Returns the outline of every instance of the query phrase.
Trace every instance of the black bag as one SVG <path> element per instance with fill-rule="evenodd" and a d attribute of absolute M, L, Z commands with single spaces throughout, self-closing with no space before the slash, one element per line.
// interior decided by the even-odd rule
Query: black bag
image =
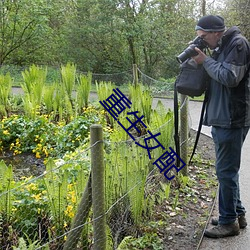
<path fill-rule="evenodd" d="M 191 58 L 181 64 L 180 69 L 181 67 L 180 73 L 177 78 L 175 83 L 176 85 L 177 92 L 186 95 L 193 97 L 196 96 L 201 96 L 205 91 L 207 87 L 208 75 L 203 66 L 204 65 L 199 65 Z"/>

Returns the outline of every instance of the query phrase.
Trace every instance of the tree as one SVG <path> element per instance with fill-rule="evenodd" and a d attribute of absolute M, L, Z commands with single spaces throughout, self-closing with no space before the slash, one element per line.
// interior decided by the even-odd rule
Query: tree
<path fill-rule="evenodd" d="M 247 0 L 225 0 L 223 5 L 224 7 L 222 11 L 221 12 L 222 14 L 225 19 L 226 24 L 228 27 L 233 26 L 239 26 L 243 34 L 249 39 L 250 39 L 250 2 Z"/>
<path fill-rule="evenodd" d="M 0 41 L 1 45 L 0 52 L 0 66 L 15 53 L 27 43 L 34 40 L 39 37 L 44 30 L 44 26 L 43 26 L 46 16 L 46 8 L 43 7 L 43 2 L 37 0 L 33 1 L 25 0 L 10 0 L 6 1 L 0 1 L 0 34 L 1 32 Z M 40 38 L 38 43 L 33 43 L 34 47 L 30 47 L 26 52 L 27 54 L 31 53 L 38 48 L 42 46 Z"/>

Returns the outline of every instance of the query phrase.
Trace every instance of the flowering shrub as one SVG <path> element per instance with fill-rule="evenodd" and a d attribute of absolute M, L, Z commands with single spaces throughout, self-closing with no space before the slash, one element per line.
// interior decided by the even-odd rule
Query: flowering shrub
<path fill-rule="evenodd" d="M 0 151 L 2 152 L 11 150 L 14 155 L 20 154 L 26 152 L 33 152 L 37 158 L 62 155 L 68 151 L 73 151 L 88 139 L 89 131 L 92 124 L 102 121 L 101 114 L 92 107 L 87 107 L 82 114 L 68 123 L 64 122 L 53 123 L 48 115 L 38 116 L 36 118 L 32 119 L 25 116 L 21 116 L 13 115 L 7 118 L 3 118 L 0 122 Z"/>

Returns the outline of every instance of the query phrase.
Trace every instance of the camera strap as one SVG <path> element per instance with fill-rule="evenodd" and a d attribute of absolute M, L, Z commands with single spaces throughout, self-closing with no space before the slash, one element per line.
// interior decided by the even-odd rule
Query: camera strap
<path fill-rule="evenodd" d="M 180 156 L 180 147 L 179 128 L 179 116 L 178 97 L 178 93 L 176 87 L 176 83 L 174 86 L 174 122 L 175 132 L 174 137 L 176 153 Z M 206 106 L 208 93 L 207 92 L 209 91 L 205 91 L 205 95 L 204 100 L 202 106 L 199 123 L 195 141 L 192 153 L 189 160 L 189 164 L 190 164 L 195 153 L 198 143 L 202 127 L 202 124 Z M 180 161 L 177 157 L 177 161 L 176 163 L 178 169 L 180 166 Z"/>
<path fill-rule="evenodd" d="M 190 157 L 189 164 L 190 164 L 195 153 L 199 139 L 202 127 L 203 119 L 204 115 L 207 102 L 207 97 L 208 91 L 205 91 L 205 94 L 202 106 L 200 117 L 197 133 L 196 132 L 196 137 L 192 153 Z"/>

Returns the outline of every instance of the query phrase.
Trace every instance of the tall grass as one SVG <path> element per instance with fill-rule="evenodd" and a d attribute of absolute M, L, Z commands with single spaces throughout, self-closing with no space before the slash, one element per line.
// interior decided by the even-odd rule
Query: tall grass
<path fill-rule="evenodd" d="M 7 167 L 3 160 L 1 161 L 0 162 L 0 214 L 5 217 L 4 218 L 5 223 L 8 223 L 11 217 L 12 212 L 13 200 L 13 195 L 10 191 L 13 187 L 14 178 L 13 173 L 12 166 L 10 165 Z"/>
<path fill-rule="evenodd" d="M 69 63 L 67 63 L 66 66 L 61 66 L 61 73 L 62 85 L 64 88 L 70 100 L 71 102 L 72 100 L 72 93 L 75 85 L 76 77 L 76 65 Z"/>
<path fill-rule="evenodd" d="M 130 84 L 129 87 L 129 96 L 131 100 L 132 104 L 132 110 L 135 111 L 139 111 L 145 118 L 147 124 L 151 124 L 150 123 L 152 108 L 152 102 L 153 98 L 151 93 L 149 89 L 145 89 L 145 87 L 141 84 L 134 85 Z"/>
<path fill-rule="evenodd" d="M 105 188 L 107 209 L 112 208 L 109 218 L 111 224 L 117 217 L 115 226 L 116 230 L 113 244 L 117 245 L 116 241 L 119 237 L 119 233 L 126 229 L 126 225 L 131 230 L 141 225 L 148 215 L 152 214 L 153 205 L 151 200 L 146 198 L 146 182 L 152 168 L 152 162 L 161 156 L 164 151 L 160 148 L 153 149 L 151 153 L 152 159 L 150 160 L 146 149 L 138 145 L 145 145 L 144 137 L 140 138 L 136 134 L 134 135 L 138 144 L 134 142 L 123 128 L 116 122 L 114 124 L 114 131 L 110 136 L 110 144 L 107 148 L 105 172 Z M 152 100 L 149 91 L 142 91 L 142 86 L 130 87 L 130 95 L 132 104 L 131 111 L 140 111 L 147 116 L 148 129 L 154 134 L 159 132 L 163 133 L 158 138 L 166 149 L 171 146 L 172 138 L 173 120 L 172 122 L 173 114 L 165 109 L 161 103 L 158 104 L 156 110 L 152 110 Z M 118 116 L 120 123 L 127 129 L 131 124 L 126 118 L 126 111 Z M 107 86 L 102 88 L 107 91 L 113 88 Z M 154 142 L 150 142 L 150 146 L 154 146 Z M 119 199 L 123 200 L 117 204 L 116 203 Z M 143 102 L 146 108 L 142 109 Z M 141 101 L 145 97 L 145 102 Z M 106 94 L 105 98 L 104 99 L 108 97 Z"/>
<path fill-rule="evenodd" d="M 22 72 L 24 82 L 20 84 L 24 92 L 23 103 L 24 101 L 24 110 L 26 114 L 30 117 L 35 117 L 40 108 L 42 101 L 44 87 L 46 82 L 47 68 L 41 68 L 37 66 L 33 65 L 29 68 L 30 69 Z"/>
<path fill-rule="evenodd" d="M 76 105 L 79 111 L 83 110 L 81 109 L 88 106 L 89 98 L 91 87 L 92 77 L 92 73 L 88 72 L 88 74 L 87 75 L 83 75 L 81 74 L 78 79 L 79 85 L 78 83 L 77 92 L 76 101 Z"/>
<path fill-rule="evenodd" d="M 11 91 L 12 81 L 11 77 L 9 73 L 5 74 L 7 75 L 0 75 L 0 115 L 2 115 L 7 116 L 7 115 L 9 108 L 8 99 L 10 95 Z"/>
<path fill-rule="evenodd" d="M 44 88 L 44 92 L 43 101 L 46 109 L 46 113 L 49 114 L 53 111 L 54 96 L 56 85 L 57 84 L 54 84 L 50 86 L 46 86 L 45 90 Z"/>
<path fill-rule="evenodd" d="M 97 83 L 96 81 L 96 88 L 99 101 L 103 101 L 107 99 L 112 93 L 115 86 L 112 82 L 103 82 Z M 113 129 L 114 126 L 114 119 L 110 114 L 106 114 L 106 117 L 108 122 Z M 105 110 L 103 106 L 100 105 L 102 110 Z"/>

